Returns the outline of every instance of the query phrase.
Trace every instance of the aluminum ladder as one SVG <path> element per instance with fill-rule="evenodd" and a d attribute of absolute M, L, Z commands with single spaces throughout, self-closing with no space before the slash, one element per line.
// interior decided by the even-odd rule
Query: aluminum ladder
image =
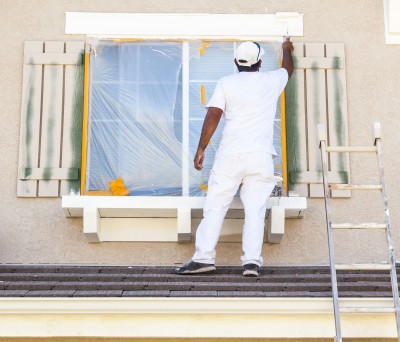
<path fill-rule="evenodd" d="M 329 251 L 333 304 L 336 336 L 334 341 L 342 342 L 342 336 L 340 318 L 340 312 L 350 313 L 375 312 L 392 312 L 395 314 L 397 329 L 397 340 L 400 342 L 400 331 L 399 294 L 398 285 L 392 240 L 390 215 L 389 214 L 387 195 L 384 180 L 384 171 L 382 159 L 381 134 L 380 122 L 373 123 L 374 145 L 369 147 L 353 147 L 345 146 L 335 147 L 327 146 L 327 136 L 323 125 L 318 125 L 318 130 L 319 146 L 321 154 L 325 207 L 325 211 Z M 340 308 L 339 303 L 336 270 L 390 270 L 391 281 L 393 300 L 393 307 L 379 308 Z M 386 229 L 386 239 L 389 250 L 389 263 L 385 264 L 336 264 L 333 243 L 333 229 Z M 381 224 L 377 223 L 362 223 L 358 224 L 344 223 L 331 223 L 331 208 L 330 203 L 331 195 L 330 190 L 378 190 L 382 193 L 385 216 L 385 223 Z M 370 153 L 375 153 L 377 157 L 379 172 L 379 178 L 380 184 L 374 185 L 330 184 L 328 180 L 328 153 L 351 153 L 349 152 Z"/>

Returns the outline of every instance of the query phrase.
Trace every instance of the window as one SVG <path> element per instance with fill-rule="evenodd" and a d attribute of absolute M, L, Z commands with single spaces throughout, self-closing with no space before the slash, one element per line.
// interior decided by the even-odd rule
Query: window
<path fill-rule="evenodd" d="M 212 94 L 219 78 L 237 72 L 233 62 L 236 43 L 228 42 L 202 42 L 198 41 L 184 42 L 158 41 L 122 42 L 107 40 L 99 40 L 91 46 L 90 67 L 89 118 L 86 175 L 86 192 L 105 190 L 109 189 L 109 182 L 119 177 L 123 179 L 130 195 L 204 196 L 209 174 L 221 135 L 223 124 L 223 120 L 214 135 L 206 152 L 206 158 L 203 171 L 194 170 L 192 162 L 197 146 L 205 113 L 205 104 Z M 279 68 L 279 44 L 263 43 L 266 52 L 263 59 L 262 72 Z M 274 140 L 278 155 L 275 163 L 277 173 L 282 168 L 280 107 L 278 103 Z"/>

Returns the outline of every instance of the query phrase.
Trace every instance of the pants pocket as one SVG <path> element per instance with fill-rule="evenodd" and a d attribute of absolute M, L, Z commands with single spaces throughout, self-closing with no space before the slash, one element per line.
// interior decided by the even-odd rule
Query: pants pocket
<path fill-rule="evenodd" d="M 236 170 L 238 157 L 235 155 L 229 155 L 227 156 L 217 157 L 214 162 L 211 172 L 212 173 L 217 175 L 219 174 L 228 175 L 232 175 Z"/>
<path fill-rule="evenodd" d="M 274 172 L 274 168 L 272 155 L 263 153 L 263 154 L 256 156 L 254 156 L 258 159 L 259 163 L 259 173 L 263 179 L 274 181 L 275 183 Z"/>

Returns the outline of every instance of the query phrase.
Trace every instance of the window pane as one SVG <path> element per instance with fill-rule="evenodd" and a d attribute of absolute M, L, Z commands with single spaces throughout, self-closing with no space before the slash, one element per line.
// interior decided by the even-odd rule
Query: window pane
<path fill-rule="evenodd" d="M 123 179 L 131 195 L 180 195 L 182 179 L 181 161 L 182 157 L 181 135 L 182 127 L 174 124 L 174 116 L 179 119 L 182 111 L 181 88 L 182 44 L 177 42 L 135 42 L 123 43 L 100 41 L 96 47 L 96 54 L 91 57 L 89 121 L 87 179 L 87 191 L 102 190 L 109 190 L 109 182 L 119 177 Z"/>
<path fill-rule="evenodd" d="M 189 148 L 191 153 L 195 154 L 203 122 L 206 113 L 205 104 L 200 103 L 200 87 L 204 85 L 206 92 L 206 102 L 210 99 L 214 91 L 217 81 L 222 77 L 237 72 L 236 66 L 234 64 L 234 52 L 236 48 L 236 44 L 231 42 L 209 42 L 201 44 L 197 42 L 190 42 L 190 48 L 192 57 L 190 60 L 190 86 L 189 90 L 190 98 L 189 100 L 190 104 L 189 110 L 190 114 L 190 127 Z M 212 138 L 211 142 L 207 149 L 204 163 L 204 167 L 202 171 L 198 171 L 201 179 L 200 184 L 190 183 L 190 192 L 192 196 L 203 196 L 207 193 L 199 188 L 201 183 L 207 184 L 208 179 L 215 156 L 222 135 L 223 121 L 222 119 L 217 130 Z M 262 66 L 260 70 L 264 72 L 279 69 L 279 56 L 280 44 L 272 43 L 262 43 L 265 53 L 262 59 Z M 278 154 L 274 161 L 276 172 L 281 173 L 282 167 L 280 105 L 278 100 L 274 132 L 274 142 L 275 148 Z"/>

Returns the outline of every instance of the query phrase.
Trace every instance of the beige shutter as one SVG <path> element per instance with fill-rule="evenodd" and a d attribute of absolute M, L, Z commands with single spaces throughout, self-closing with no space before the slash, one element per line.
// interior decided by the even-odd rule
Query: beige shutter
<path fill-rule="evenodd" d="M 83 62 L 84 42 L 78 41 L 70 42 L 50 41 L 52 42 L 31 41 L 25 42 L 20 134 L 19 171 L 17 190 L 17 195 L 21 197 L 56 197 L 68 194 L 72 191 L 79 192 L 80 186 L 79 182 L 80 174 L 83 94 Z"/>
<path fill-rule="evenodd" d="M 294 43 L 294 57 L 295 69 L 286 89 L 287 162 L 288 168 L 288 174 L 289 196 L 323 197 L 323 192 L 320 154 L 317 135 L 317 125 L 322 124 L 327 128 L 328 144 L 332 146 L 348 146 L 347 106 L 346 89 L 344 44 L 340 43 Z M 334 183 L 348 183 L 350 178 L 349 161 L 347 154 L 331 153 L 329 162 L 330 181 Z M 351 191 L 334 191 L 332 195 L 336 197 L 351 197 Z"/>

